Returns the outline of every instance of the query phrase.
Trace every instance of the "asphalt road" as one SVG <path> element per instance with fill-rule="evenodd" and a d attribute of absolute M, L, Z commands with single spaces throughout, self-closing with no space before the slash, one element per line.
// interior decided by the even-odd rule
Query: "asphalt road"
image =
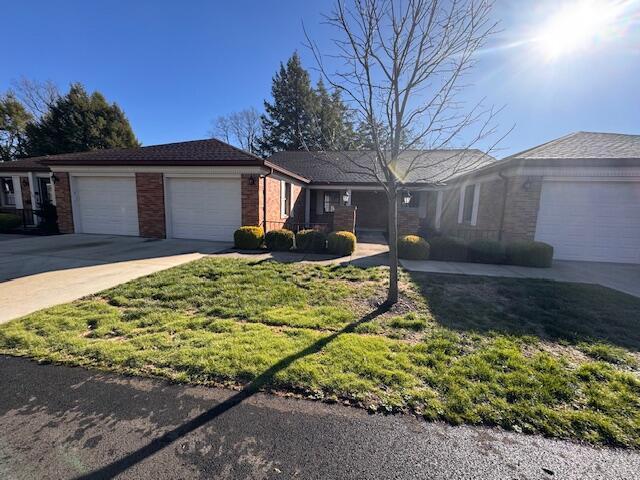
<path fill-rule="evenodd" d="M 640 473 L 640 452 L 598 448 L 484 428 L 460 427 L 425 422 L 408 415 L 370 415 L 356 408 L 219 389 L 181 386 L 160 381 L 97 373 L 78 368 L 38 364 L 24 359 L 0 357 L 0 479 L 126 478 L 141 479 L 237 478 L 274 479 L 476 479 L 633 479 Z"/>

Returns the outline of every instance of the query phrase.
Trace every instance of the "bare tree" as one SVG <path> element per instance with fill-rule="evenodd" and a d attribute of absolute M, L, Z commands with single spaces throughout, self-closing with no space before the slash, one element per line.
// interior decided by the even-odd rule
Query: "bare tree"
<path fill-rule="evenodd" d="M 226 115 L 217 117 L 213 123 L 213 128 L 210 134 L 213 137 L 219 137 L 225 141 L 252 153 L 256 153 L 258 146 L 258 139 L 260 138 L 262 131 L 260 115 L 254 107 Z"/>
<path fill-rule="evenodd" d="M 12 81 L 12 90 L 14 94 L 20 101 L 34 118 L 39 119 L 48 112 L 50 108 L 61 96 L 59 88 L 53 81 L 49 80 L 42 82 L 24 77 L 19 78 L 21 79 Z"/>
<path fill-rule="evenodd" d="M 365 155 L 349 155 L 346 163 L 352 171 L 367 173 L 383 187 L 388 201 L 388 225 L 390 260 L 390 282 L 386 303 L 393 304 L 398 301 L 398 266 L 397 243 L 399 198 L 406 178 L 416 182 L 439 183 L 486 162 L 486 156 L 469 154 L 472 147 L 496 135 L 494 120 L 497 112 L 493 107 L 485 108 L 482 101 L 470 106 L 465 104 L 461 94 L 467 89 L 464 79 L 474 65 L 476 53 L 496 30 L 497 24 L 490 16 L 494 0 L 337 0 L 333 12 L 326 17 L 326 23 L 338 31 L 333 43 L 336 51 L 326 56 L 305 31 L 308 44 L 314 55 L 321 74 L 329 84 L 340 91 L 354 114 L 369 132 L 372 153 Z M 439 155 L 432 161 L 427 149 L 453 149 L 450 155 Z M 331 71 L 327 62 L 339 67 Z"/>

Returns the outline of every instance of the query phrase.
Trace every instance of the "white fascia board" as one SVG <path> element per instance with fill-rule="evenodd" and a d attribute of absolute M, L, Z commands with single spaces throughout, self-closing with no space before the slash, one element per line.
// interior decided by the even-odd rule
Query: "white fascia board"
<path fill-rule="evenodd" d="M 139 173 L 162 173 L 168 175 L 176 175 L 183 174 L 187 176 L 201 175 L 208 175 L 215 176 L 219 174 L 231 174 L 235 175 L 250 174 L 262 175 L 269 172 L 271 170 L 257 166 L 238 167 L 230 166 L 125 166 L 68 166 L 60 165 L 51 167 L 52 172 L 68 172 L 71 174 L 77 174 L 86 173 L 91 174 L 128 173 L 132 174 Z"/>

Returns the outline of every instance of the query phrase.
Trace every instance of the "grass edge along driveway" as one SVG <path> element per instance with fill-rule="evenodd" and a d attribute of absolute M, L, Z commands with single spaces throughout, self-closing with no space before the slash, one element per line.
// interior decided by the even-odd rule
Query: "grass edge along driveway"
<path fill-rule="evenodd" d="M 440 419 L 453 423 L 496 425 L 507 429 L 614 446 L 640 447 L 640 380 L 638 364 L 640 300 L 599 286 L 555 283 L 546 281 L 416 274 L 403 276 L 401 302 L 388 312 L 375 307 L 384 296 L 385 274 L 383 268 L 361 268 L 207 258 L 130 282 L 85 299 L 41 311 L 0 327 L 0 352 L 130 374 L 159 376 L 181 382 L 245 387 L 245 395 L 261 389 L 285 391 L 328 401 L 343 401 L 377 411 L 411 411 L 430 420 Z"/>

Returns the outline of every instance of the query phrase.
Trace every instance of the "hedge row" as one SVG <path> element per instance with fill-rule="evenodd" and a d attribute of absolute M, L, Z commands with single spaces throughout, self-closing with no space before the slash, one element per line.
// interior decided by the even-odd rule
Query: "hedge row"
<path fill-rule="evenodd" d="M 505 245 L 497 241 L 491 240 L 477 240 L 469 242 L 456 238 L 446 237 L 434 237 L 427 242 L 423 238 L 413 235 L 398 238 L 398 253 L 400 258 L 411 259 L 428 259 L 446 261 L 467 262 L 497 264 L 506 264 L 545 268 L 551 266 L 553 257 L 553 247 L 547 243 L 532 241 L 524 241 L 512 242 Z"/>
<path fill-rule="evenodd" d="M 295 247 L 299 251 L 318 253 L 328 252 L 334 254 L 343 256 L 350 255 L 354 252 L 356 245 L 356 237 L 353 233 L 344 231 L 333 232 L 328 235 L 320 231 L 311 229 L 302 230 L 295 234 L 287 229 L 271 230 L 265 234 L 261 227 L 253 226 L 244 226 L 234 232 L 234 240 L 235 248 L 253 250 L 260 248 L 264 242 L 267 249 L 277 251 L 288 251 Z"/>

